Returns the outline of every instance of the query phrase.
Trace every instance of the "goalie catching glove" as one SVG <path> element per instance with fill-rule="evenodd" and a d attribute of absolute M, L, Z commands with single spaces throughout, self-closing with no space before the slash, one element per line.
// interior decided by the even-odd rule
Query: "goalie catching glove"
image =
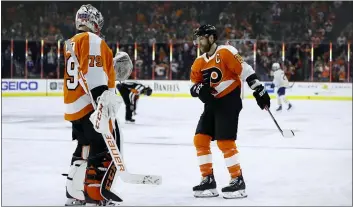
<path fill-rule="evenodd" d="M 103 134 L 107 134 L 111 133 L 109 125 L 109 120 L 111 119 L 115 119 L 116 116 L 118 112 L 118 110 L 122 102 L 120 97 L 115 94 L 115 93 L 108 90 L 105 90 L 99 98 L 98 96 L 97 103 L 98 101 L 97 107 L 94 113 L 90 115 L 90 120 L 92 123 L 95 130 L 99 133 Z"/>

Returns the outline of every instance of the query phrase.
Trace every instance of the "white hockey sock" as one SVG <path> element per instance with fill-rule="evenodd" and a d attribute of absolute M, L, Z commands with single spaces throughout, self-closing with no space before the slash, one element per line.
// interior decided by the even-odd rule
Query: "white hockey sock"
<path fill-rule="evenodd" d="M 280 107 L 282 105 L 281 100 L 281 96 L 277 96 L 277 102 Z"/>
<path fill-rule="evenodd" d="M 281 96 L 282 101 L 286 104 L 287 104 L 288 106 L 289 102 L 285 96 L 284 94 L 283 96 Z"/>

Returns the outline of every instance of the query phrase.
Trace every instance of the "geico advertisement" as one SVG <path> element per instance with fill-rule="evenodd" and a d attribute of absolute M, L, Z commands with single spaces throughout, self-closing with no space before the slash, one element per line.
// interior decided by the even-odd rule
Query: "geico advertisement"
<path fill-rule="evenodd" d="M 38 81 L 30 80 L 2 80 L 2 91 L 7 91 L 11 92 L 18 91 L 37 91 L 39 87 Z"/>

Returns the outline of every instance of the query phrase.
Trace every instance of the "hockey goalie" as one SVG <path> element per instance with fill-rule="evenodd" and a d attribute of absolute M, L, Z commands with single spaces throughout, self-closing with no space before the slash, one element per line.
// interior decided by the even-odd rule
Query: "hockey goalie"
<path fill-rule="evenodd" d="M 124 80 L 131 74 L 132 66 L 128 61 L 122 61 L 122 59 L 128 60 L 125 56 L 113 58 L 113 53 L 104 40 L 100 37 L 100 33 L 103 26 L 103 16 L 96 8 L 89 4 L 81 6 L 76 15 L 75 23 L 78 33 L 70 39 L 70 45 L 65 48 L 64 102 L 65 106 L 65 120 L 72 122 L 72 136 L 73 140 L 77 140 L 77 147 L 73 154 L 66 184 L 66 195 L 68 199 L 65 205 L 96 205 L 100 206 L 113 205 L 112 201 L 121 202 L 122 200 L 119 196 L 111 191 L 111 186 L 117 170 L 116 166 L 112 162 L 112 158 L 107 148 L 103 134 L 107 132 L 112 133 L 120 150 L 120 133 L 119 128 L 114 120 L 122 100 L 115 92 L 115 80 Z M 125 67 L 121 67 L 123 62 L 128 63 Z M 96 110 L 93 108 L 97 106 Z"/>

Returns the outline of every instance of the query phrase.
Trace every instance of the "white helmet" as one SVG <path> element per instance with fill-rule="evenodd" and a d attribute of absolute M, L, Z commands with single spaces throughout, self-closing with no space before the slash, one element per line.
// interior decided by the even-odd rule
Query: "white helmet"
<path fill-rule="evenodd" d="M 96 8 L 89 4 L 85 5 L 82 5 L 78 11 L 77 10 L 75 22 L 76 24 L 76 29 L 78 29 L 82 26 L 84 26 L 88 27 L 91 31 L 95 33 L 100 32 L 103 26 L 104 22 L 104 20 L 102 14 Z"/>
<path fill-rule="evenodd" d="M 272 70 L 275 71 L 280 69 L 280 64 L 276 62 L 272 64 Z"/>

